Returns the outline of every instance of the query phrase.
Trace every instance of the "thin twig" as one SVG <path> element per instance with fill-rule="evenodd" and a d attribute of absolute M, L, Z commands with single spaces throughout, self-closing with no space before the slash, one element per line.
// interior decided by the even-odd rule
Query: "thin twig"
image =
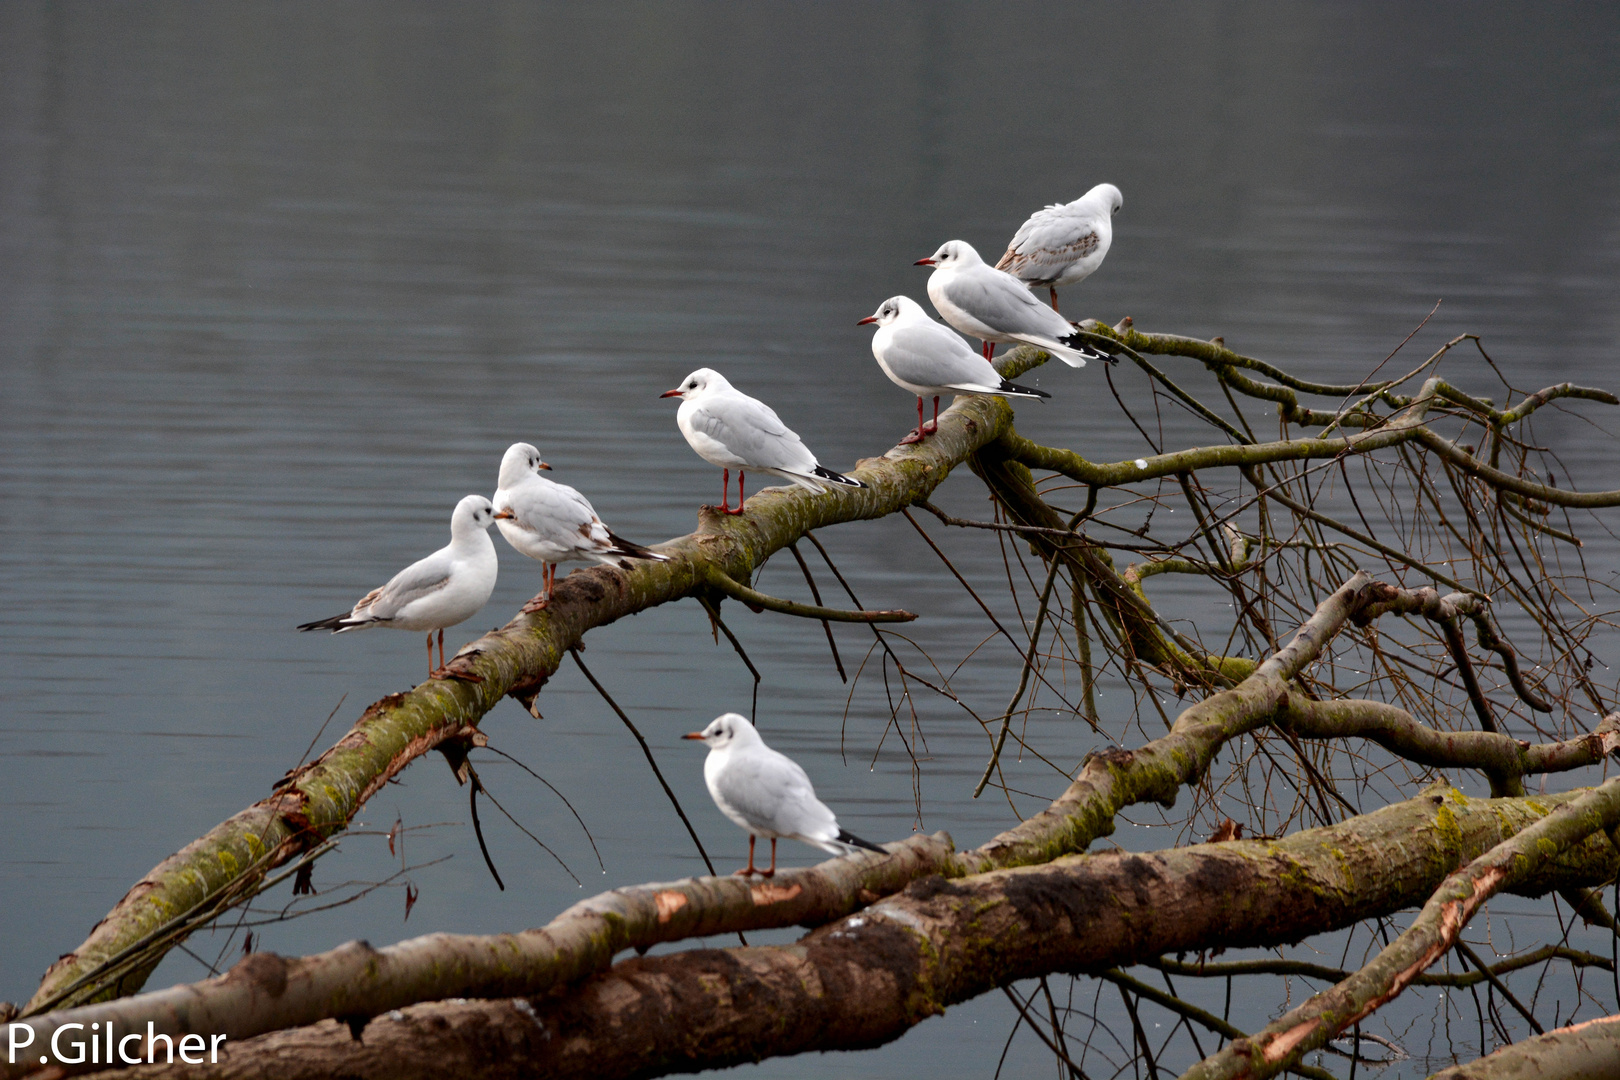
<path fill-rule="evenodd" d="M 819 590 L 808 566 L 795 543 L 787 545 L 800 568 L 817 607 L 822 606 L 822 601 Z M 823 619 L 821 621 L 841 682 L 847 683 L 848 679 L 841 661 L 829 620 Z"/>
<path fill-rule="evenodd" d="M 651 768 L 694 843 L 710 874 L 717 876 L 717 872 L 675 794 L 668 784 L 659 768 L 648 743 L 630 719 L 583 662 L 578 649 L 570 649 L 573 659 L 587 679 L 629 730 L 640 746 Z"/>
<path fill-rule="evenodd" d="M 752 663 L 740 641 L 721 617 L 717 605 L 701 594 L 697 598 L 708 614 L 712 625 L 725 635 L 753 677 L 753 688 L 749 720 L 757 725 L 757 703 L 758 691 L 762 678 L 758 670 Z"/>

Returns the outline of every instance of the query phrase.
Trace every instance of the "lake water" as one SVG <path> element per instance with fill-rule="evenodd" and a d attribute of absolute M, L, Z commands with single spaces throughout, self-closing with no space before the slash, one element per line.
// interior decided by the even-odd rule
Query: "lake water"
<path fill-rule="evenodd" d="M 463 493 L 492 491 L 502 449 L 527 440 L 625 536 L 648 543 L 689 532 L 718 479 L 681 441 L 662 391 L 704 365 L 771 403 L 833 469 L 883 451 L 911 424 L 913 401 L 882 378 L 858 320 L 895 292 L 922 298 L 926 271 L 910 263 L 957 236 L 994 258 L 1028 212 L 1108 179 L 1125 193 L 1104 269 L 1064 295 L 1064 313 L 1207 337 L 1334 382 L 1359 379 L 1443 300 L 1414 349 L 1474 331 L 1519 386 L 1620 383 L 1620 11 L 1589 5 L 1506 8 L 1373 5 L 1021 5 L 46 4 L 12 0 L 0 7 L 0 903 L 0 999 L 25 1000 L 42 972 L 158 860 L 270 790 L 341 702 L 324 747 L 373 700 L 422 678 L 422 644 L 414 634 L 297 635 L 294 624 L 330 614 L 445 540 L 449 510 Z M 460 790 L 436 757 L 420 761 L 365 808 L 367 826 L 410 825 L 406 876 L 354 904 L 259 930 L 259 948 L 303 954 L 359 936 L 379 944 L 434 930 L 484 932 L 532 926 L 599 888 L 691 874 L 702 867 L 629 736 L 575 670 L 566 667 L 540 696 L 541 722 L 507 701 L 484 722 L 493 743 L 556 783 L 591 826 L 606 872 L 555 795 L 498 758 L 479 767 L 496 798 L 565 859 L 583 886 L 487 807 L 484 826 L 508 889 L 499 893 L 481 864 Z M 766 738 L 801 761 L 852 832 L 888 840 L 921 825 L 975 845 L 1015 820 L 1007 800 L 969 798 L 986 752 L 976 726 L 935 698 L 918 700 L 927 752 L 917 782 L 870 671 L 847 701 L 818 626 L 726 609 L 764 676 L 758 713 Z M 716 860 L 739 864 L 746 841 L 707 801 L 698 748 L 677 739 L 725 709 L 746 709 L 752 680 L 690 601 L 592 633 L 587 660 L 641 727 Z M 864 602 L 923 612 L 911 635 L 944 666 L 957 664 L 989 628 L 902 519 L 828 530 L 824 538 Z M 950 1012 L 881 1051 L 771 1061 L 743 1072 L 763 1076 L 991 1076 L 1014 1014 L 997 994 Z M 1093 368 L 1036 372 L 1052 403 L 1019 409 L 1024 433 L 1111 462 L 1144 451 Z M 1581 487 L 1614 487 L 1613 416 L 1592 405 L 1540 425 Z M 450 635 L 454 645 L 506 620 L 539 587 L 539 567 L 500 544 L 502 575 L 490 607 Z M 400 871 L 379 835 L 352 835 L 315 873 L 323 891 Z M 994 716 L 1018 674 L 1012 649 L 993 643 L 952 685 Z M 996 544 L 929 525 L 967 574 L 1013 619 Z M 1101 741 L 1081 725 L 1048 720 L 1030 736 L 1067 769 Z M 1020 814 L 1060 792 L 1063 777 L 1029 760 L 1012 771 Z M 982 486 L 963 469 L 938 499 L 961 513 L 987 515 Z M 1006 1075 L 1035 1075 L 1051 1058 L 1026 1032 L 1014 1042 Z M 1588 529 L 1594 577 L 1620 571 L 1615 541 Z M 797 569 L 786 559 L 766 569 L 762 588 L 800 596 Z M 1104 686 L 1106 725 L 1124 741 L 1129 695 Z M 202 977 L 199 960 L 176 952 L 151 985 Z M 1128 847 L 1171 844 L 1170 830 L 1121 828 Z M 1459 355 L 1449 376 L 1487 386 L 1483 363 Z M 1173 615 L 1218 621 L 1221 609 L 1195 595 Z M 847 628 L 838 637 L 853 668 L 870 642 Z M 1242 1025 L 1263 1024 L 1270 996 L 1233 1012 Z M 1209 437 L 1169 415 L 1167 439 Z M 203 936 L 192 950 L 211 963 L 224 941 Z M 406 877 L 421 897 L 403 922 Z"/>

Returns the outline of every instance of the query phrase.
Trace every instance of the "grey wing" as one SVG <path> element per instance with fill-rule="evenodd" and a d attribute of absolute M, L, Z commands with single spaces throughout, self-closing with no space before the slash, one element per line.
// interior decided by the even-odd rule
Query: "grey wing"
<path fill-rule="evenodd" d="M 817 799 L 807 775 L 797 763 L 775 751 L 766 748 L 765 752 L 734 761 L 726 771 L 722 795 L 747 820 L 782 835 L 799 835 L 823 838 L 837 835 L 835 814 Z"/>
<path fill-rule="evenodd" d="M 1102 242 L 1100 227 L 1095 216 L 1085 212 L 1077 213 L 1062 204 L 1048 207 L 1031 216 L 1018 230 L 997 267 L 1031 284 L 1046 284 L 1059 278 L 1066 268 L 1096 251 Z"/>
<path fill-rule="evenodd" d="M 1070 330 L 1066 321 L 1038 300 L 1022 282 L 1001 272 L 985 267 L 979 273 L 959 275 L 953 284 L 952 299 L 993 329 L 1003 333 L 1033 333 L 1063 336 Z"/>
<path fill-rule="evenodd" d="M 444 588 L 450 581 L 451 560 L 449 548 L 438 551 L 400 571 L 383 587 L 367 613 L 370 617 L 382 620 L 392 619 L 407 605 Z"/>
<path fill-rule="evenodd" d="M 1001 378 L 988 363 L 951 330 L 931 322 L 896 327 L 890 337 L 884 360 L 897 377 L 913 385 L 948 388 L 976 388 L 994 389 L 1000 385 Z"/>
<path fill-rule="evenodd" d="M 509 495 L 508 501 L 523 523 L 533 530 L 538 537 L 565 546 L 579 546 L 581 539 L 589 537 L 590 527 L 599 520 L 588 500 L 575 489 L 537 477 L 532 482 L 523 484 Z"/>
<path fill-rule="evenodd" d="M 693 428 L 714 439 L 754 468 L 810 472 L 818 462 L 795 433 L 785 425 L 769 406 L 743 393 L 718 396 L 702 402 L 690 413 Z"/>

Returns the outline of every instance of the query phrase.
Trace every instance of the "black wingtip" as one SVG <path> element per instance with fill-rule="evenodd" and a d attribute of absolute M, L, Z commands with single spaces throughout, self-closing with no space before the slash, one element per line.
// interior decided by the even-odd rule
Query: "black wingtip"
<path fill-rule="evenodd" d="M 336 631 L 341 628 L 342 621 L 348 617 L 349 613 L 344 614 L 296 626 L 298 630 L 304 632 L 322 629 Z"/>
<path fill-rule="evenodd" d="M 1080 333 L 1076 333 L 1067 337 L 1058 339 L 1063 344 L 1080 352 L 1085 359 L 1102 361 L 1117 364 L 1119 360 L 1113 354 L 1103 351 Z"/>
<path fill-rule="evenodd" d="M 612 553 L 631 558 L 664 562 L 670 561 L 668 557 L 652 551 L 644 546 L 628 541 L 609 530 L 607 535 L 616 550 Z"/>
<path fill-rule="evenodd" d="M 862 482 L 817 465 L 813 473 L 819 478 L 844 486 L 854 488 L 865 488 L 869 487 Z"/>
<path fill-rule="evenodd" d="M 1000 388 L 1003 393 L 1014 393 L 1032 397 L 1046 399 L 1052 397 L 1050 393 L 1011 382 L 1004 379 Z"/>
<path fill-rule="evenodd" d="M 841 828 L 837 837 L 839 842 L 883 854 L 888 854 L 884 849 L 858 837 Z"/>

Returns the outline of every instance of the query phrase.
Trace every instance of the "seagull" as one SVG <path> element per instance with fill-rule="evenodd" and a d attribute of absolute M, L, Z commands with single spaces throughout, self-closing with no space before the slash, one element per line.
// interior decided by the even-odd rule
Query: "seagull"
<path fill-rule="evenodd" d="M 917 260 L 916 264 L 936 267 L 927 284 L 928 295 L 947 323 L 963 333 L 983 340 L 985 359 L 990 357 L 993 343 L 1028 344 L 1041 348 L 1073 367 L 1084 367 L 1086 360 L 1107 358 L 1074 336 L 1075 330 L 1060 314 L 1041 304 L 1020 279 L 984 263 L 974 248 L 963 240 L 951 240 L 942 245 L 933 256 Z"/>
<path fill-rule="evenodd" d="M 337 633 L 380 626 L 427 632 L 429 678 L 445 678 L 444 629 L 463 622 L 483 608 L 496 584 L 498 558 L 488 530 L 495 518 L 492 503 L 479 494 L 462 497 L 451 516 L 451 544 L 401 570 L 383 586 L 364 595 L 348 613 L 300 625 L 299 631 L 327 629 Z M 433 633 L 438 630 L 440 666 L 432 667 Z M 482 681 L 476 676 L 462 675 L 472 681 Z"/>
<path fill-rule="evenodd" d="M 735 873 L 739 876 L 775 876 L 777 838 L 792 838 L 839 856 L 863 849 L 885 854 L 885 850 L 840 828 L 832 811 L 816 798 L 810 779 L 797 763 L 766 745 L 752 724 L 738 713 L 727 713 L 718 717 L 702 731 L 686 734 L 682 738 L 703 741 L 710 749 L 704 765 L 705 780 L 711 796 L 722 813 L 750 834 L 748 867 Z M 765 871 L 754 867 L 755 840 L 759 835 L 771 838 L 771 867 Z"/>
<path fill-rule="evenodd" d="M 1112 217 L 1122 206 L 1122 195 L 1115 185 L 1104 183 L 1095 186 L 1078 199 L 1066 204 L 1051 204 L 1031 215 L 1019 228 L 995 268 L 1011 274 L 1032 289 L 1045 285 L 1049 288 L 1052 310 L 1057 311 L 1057 286 L 1078 283 L 1099 268 L 1108 251 L 1112 237 Z"/>
<path fill-rule="evenodd" d="M 946 394 L 968 394 L 1050 398 L 1046 392 L 1017 385 L 1005 379 L 955 333 L 933 321 L 919 304 L 904 295 L 887 299 L 873 315 L 858 321 L 858 325 L 879 324 L 871 346 L 878 364 L 893 383 L 917 395 L 918 427 L 901 440 L 902 444 L 916 443 L 937 430 L 940 397 Z M 934 416 L 932 427 L 923 427 L 923 398 L 933 394 Z"/>
<path fill-rule="evenodd" d="M 773 473 L 815 493 L 825 492 L 824 482 L 852 488 L 866 488 L 865 483 L 824 468 L 793 431 L 786 427 L 770 406 L 733 388 L 720 373 L 703 367 L 691 373 L 679 386 L 659 396 L 683 398 L 677 414 L 677 424 L 693 450 L 705 460 L 723 468 L 722 513 L 743 514 L 743 474 L 745 469 Z M 728 509 L 729 468 L 739 469 L 739 502 L 736 510 Z"/>
<path fill-rule="evenodd" d="M 492 501 L 499 530 L 515 550 L 544 564 L 542 596 L 526 605 L 524 611 L 543 610 L 548 604 L 554 587 L 557 563 L 592 560 L 629 569 L 628 558 L 665 562 L 669 558 L 617 536 L 600 520 L 590 503 L 574 488 L 551 481 L 539 475 L 540 470 L 551 470 L 533 445 L 517 442 L 508 448 L 502 459 L 497 490 Z"/>

